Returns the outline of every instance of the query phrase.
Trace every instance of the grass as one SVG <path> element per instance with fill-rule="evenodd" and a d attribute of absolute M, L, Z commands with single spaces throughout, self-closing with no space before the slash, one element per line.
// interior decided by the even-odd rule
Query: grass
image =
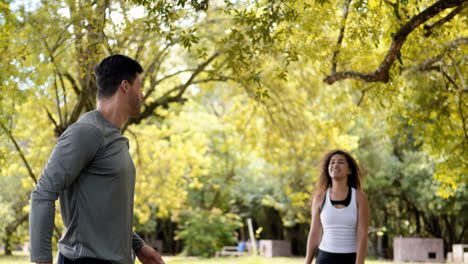
<path fill-rule="evenodd" d="M 304 264 L 304 258 L 288 258 L 284 257 L 272 258 L 265 258 L 257 256 L 258 257 L 250 256 L 244 257 L 233 257 L 211 258 L 199 258 L 191 257 L 193 258 L 181 257 L 163 257 L 166 263 L 171 264 L 219 264 L 279 264 Z"/>
<path fill-rule="evenodd" d="M 9 256 L 1 255 L 0 258 L 0 264 L 22 264 L 29 263 L 29 252 L 15 251 L 13 253 L 13 256 Z"/>
<path fill-rule="evenodd" d="M 167 264 L 231 264 L 304 264 L 305 257 L 289 257 L 291 258 L 283 257 L 268 258 L 260 257 L 248 256 L 246 257 L 235 257 L 213 258 L 207 259 L 199 258 L 191 257 L 193 258 L 181 257 L 163 257 L 163 258 Z M 375 260 L 366 259 L 366 264 L 375 264 L 394 263 L 393 261 L 389 261 Z M 407 264 L 422 264 L 420 263 L 404 263 Z"/>
<path fill-rule="evenodd" d="M 235 257 L 211 258 L 183 257 L 181 256 L 163 256 L 163 258 L 167 264 L 236 264 L 304 264 L 304 257 L 293 257 L 289 258 L 283 257 L 269 258 L 265 258 L 257 256 Z M 0 264 L 23 264 L 30 263 L 29 258 L 28 252 L 14 251 L 12 256 L 8 256 L 0 255 Z M 370 260 L 366 260 L 366 264 L 376 264 L 393 263 L 392 261 L 388 261 L 372 260 L 368 259 Z M 141 264 L 138 260 L 136 263 Z M 411 264 L 410 262 L 405 264 Z"/>

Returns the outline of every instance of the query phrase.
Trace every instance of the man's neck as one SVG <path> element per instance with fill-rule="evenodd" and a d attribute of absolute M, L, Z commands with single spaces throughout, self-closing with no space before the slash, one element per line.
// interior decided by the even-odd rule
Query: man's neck
<path fill-rule="evenodd" d="M 115 126 L 119 128 L 123 128 L 122 127 L 128 119 L 128 115 L 122 113 L 124 112 L 116 106 L 119 104 L 112 103 L 112 98 L 110 99 L 104 99 L 98 100 L 98 104 L 97 109 L 106 120 L 107 120 Z"/>

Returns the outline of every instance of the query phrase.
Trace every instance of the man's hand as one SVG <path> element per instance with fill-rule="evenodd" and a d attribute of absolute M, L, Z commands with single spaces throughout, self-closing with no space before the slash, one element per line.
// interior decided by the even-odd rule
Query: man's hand
<path fill-rule="evenodd" d="M 144 264 L 165 264 L 165 263 L 159 253 L 151 247 L 147 245 L 143 245 L 136 253 L 137 256 L 140 262 Z"/>

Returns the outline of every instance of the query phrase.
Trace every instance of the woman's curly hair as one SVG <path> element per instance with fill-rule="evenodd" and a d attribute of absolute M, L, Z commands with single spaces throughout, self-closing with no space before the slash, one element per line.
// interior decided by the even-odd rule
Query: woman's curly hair
<path fill-rule="evenodd" d="M 332 180 L 329 174 L 328 169 L 331 159 L 334 155 L 338 154 L 342 155 L 346 158 L 348 165 L 352 172 L 348 177 L 348 181 L 347 182 L 348 186 L 352 187 L 358 190 L 362 189 L 361 188 L 361 184 L 360 180 L 361 176 L 361 172 L 359 167 L 355 159 L 348 152 L 341 150 L 332 150 L 325 155 L 322 160 L 320 168 L 320 174 L 319 179 L 317 183 L 316 189 L 317 193 L 325 191 L 332 186 Z"/>

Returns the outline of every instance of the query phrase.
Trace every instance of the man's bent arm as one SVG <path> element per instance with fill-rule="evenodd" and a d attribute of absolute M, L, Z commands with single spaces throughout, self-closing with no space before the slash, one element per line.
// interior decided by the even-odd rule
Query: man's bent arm
<path fill-rule="evenodd" d="M 30 223 L 29 225 L 31 248 L 31 262 L 52 262 L 52 245 L 51 241 L 53 232 L 55 212 L 55 203 L 60 193 L 74 182 L 79 175 L 81 170 L 91 161 L 102 142 L 102 133 L 96 128 L 87 124 L 75 124 L 65 131 L 59 139 L 34 190 L 31 195 L 31 206 L 29 218 Z"/>
<path fill-rule="evenodd" d="M 31 195 L 31 209 L 29 218 L 30 224 L 31 258 L 31 262 L 52 262 L 52 249 L 51 240 L 53 232 L 55 212 L 55 201 L 57 198 L 57 194 L 48 192 L 38 193 L 36 188 Z"/>
<path fill-rule="evenodd" d="M 136 252 L 145 244 L 144 240 L 139 237 L 135 232 L 133 232 L 132 243 L 132 249 Z"/>

